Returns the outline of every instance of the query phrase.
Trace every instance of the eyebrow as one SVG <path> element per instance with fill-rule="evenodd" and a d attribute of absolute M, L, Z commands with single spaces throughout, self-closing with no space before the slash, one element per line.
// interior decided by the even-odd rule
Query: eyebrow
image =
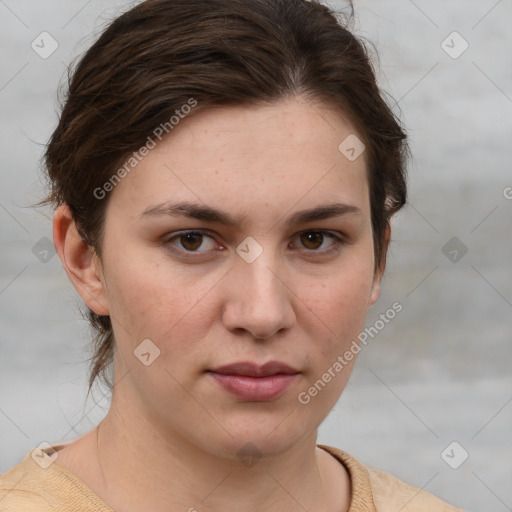
<path fill-rule="evenodd" d="M 146 208 L 140 217 L 142 218 L 161 215 L 176 216 L 182 216 L 214 223 L 218 223 L 233 227 L 240 223 L 247 217 L 246 215 L 236 218 L 227 213 L 215 208 L 195 203 L 185 202 L 177 203 L 164 203 Z M 353 213 L 362 214 L 361 208 L 343 203 L 334 203 L 332 204 L 322 205 L 294 213 L 285 221 L 289 225 L 305 224 L 309 222 L 327 219 Z"/>

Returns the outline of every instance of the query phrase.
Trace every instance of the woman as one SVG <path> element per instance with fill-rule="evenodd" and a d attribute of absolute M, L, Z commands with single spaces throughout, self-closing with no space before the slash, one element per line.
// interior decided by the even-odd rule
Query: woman
<path fill-rule="evenodd" d="M 147 0 L 114 21 L 80 61 L 70 80 L 68 97 L 45 156 L 52 191 L 48 201 L 55 205 L 54 242 L 67 274 L 89 310 L 96 346 L 89 385 L 101 377 L 112 387 L 112 404 L 104 420 L 93 430 L 71 443 L 38 447 L 0 478 L 0 510 L 161 511 L 258 511 L 450 511 L 458 509 L 387 474 L 365 466 L 338 448 L 316 445 L 317 429 L 343 392 L 360 346 L 367 309 L 377 300 L 390 237 L 390 219 L 405 203 L 406 136 L 381 96 L 364 47 L 324 5 L 300 0 Z"/>

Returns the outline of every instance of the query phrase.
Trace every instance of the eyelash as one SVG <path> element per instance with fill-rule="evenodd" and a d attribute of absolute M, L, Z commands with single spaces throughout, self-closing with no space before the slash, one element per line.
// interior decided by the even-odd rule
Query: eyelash
<path fill-rule="evenodd" d="M 328 249 L 321 250 L 317 249 L 311 249 L 303 248 L 303 250 L 312 254 L 316 253 L 320 256 L 326 256 L 341 250 L 343 246 L 347 245 L 347 242 L 343 236 L 334 232 L 319 229 L 317 230 L 308 230 L 297 233 L 294 237 L 295 238 L 299 237 L 305 234 L 320 234 L 331 239 L 333 242 Z M 210 251 L 192 251 L 185 249 L 176 248 L 172 243 L 174 240 L 178 240 L 182 237 L 188 235 L 196 235 L 205 236 L 214 239 L 214 237 L 210 232 L 201 230 L 185 230 L 166 237 L 163 240 L 163 245 L 173 252 L 189 255 L 201 255 Z"/>

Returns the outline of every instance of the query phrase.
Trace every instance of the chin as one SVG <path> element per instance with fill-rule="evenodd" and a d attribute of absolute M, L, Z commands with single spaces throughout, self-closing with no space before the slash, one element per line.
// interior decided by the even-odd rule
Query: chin
<path fill-rule="evenodd" d="M 283 412 L 278 420 L 262 421 L 257 425 L 254 421 L 233 423 L 228 430 L 232 435 L 227 434 L 221 439 L 211 439 L 211 443 L 204 448 L 217 457 L 233 460 L 238 459 L 249 468 L 256 461 L 262 459 L 270 459 L 277 457 L 290 450 L 305 437 L 312 433 L 304 430 L 304 423 L 282 421 L 289 413 Z M 290 426 L 296 427 L 291 431 Z"/>

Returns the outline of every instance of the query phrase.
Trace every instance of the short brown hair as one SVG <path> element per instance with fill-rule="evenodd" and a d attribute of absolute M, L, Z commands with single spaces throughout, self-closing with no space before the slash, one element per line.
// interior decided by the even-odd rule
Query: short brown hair
<path fill-rule="evenodd" d="M 269 104 L 291 96 L 301 95 L 340 110 L 348 117 L 362 138 L 366 148 L 376 266 L 384 267 L 386 254 L 384 236 L 390 217 L 404 205 L 406 200 L 405 163 L 408 151 L 405 132 L 380 92 L 365 43 L 347 29 L 354 13 L 351 3 L 346 14 L 337 14 L 319 2 L 302 0 L 146 0 L 115 19 L 69 73 L 68 91 L 59 122 L 47 146 L 45 160 L 51 191 L 45 203 L 55 205 L 68 204 L 82 238 L 100 254 L 103 220 L 108 197 L 101 201 L 94 192 L 108 181 L 131 154 L 145 144 L 149 135 L 192 97 L 197 101 L 194 114 L 213 106 Z M 100 316 L 89 309 L 88 318 L 96 331 L 88 391 L 98 376 L 112 389 L 112 383 L 105 374 L 113 359 L 115 341 L 109 316 Z"/>

